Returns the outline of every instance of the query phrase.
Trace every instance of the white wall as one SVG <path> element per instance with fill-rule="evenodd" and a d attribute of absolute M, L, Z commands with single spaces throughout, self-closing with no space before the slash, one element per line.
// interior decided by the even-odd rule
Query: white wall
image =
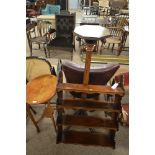
<path fill-rule="evenodd" d="M 69 9 L 78 9 L 79 7 L 79 2 L 78 1 L 80 0 L 68 0 L 68 3 Z"/>

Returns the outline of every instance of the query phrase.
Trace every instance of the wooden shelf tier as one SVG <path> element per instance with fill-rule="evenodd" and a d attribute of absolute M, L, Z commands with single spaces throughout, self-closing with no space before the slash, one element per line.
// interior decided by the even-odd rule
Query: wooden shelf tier
<path fill-rule="evenodd" d="M 65 126 L 76 126 L 87 127 L 102 128 L 113 130 L 117 131 L 118 129 L 118 125 L 116 121 L 115 120 L 111 120 L 106 118 L 102 118 L 89 116 L 82 116 L 78 115 L 80 116 L 70 115 L 64 115 L 63 114 L 62 119 L 59 119 L 58 117 L 57 121 L 57 125 L 62 126 L 62 125 Z"/>
<path fill-rule="evenodd" d="M 107 146 L 110 147 L 115 148 L 115 141 L 114 136 L 110 135 L 108 135 L 101 133 L 92 133 L 88 132 L 74 131 L 71 130 L 67 131 L 63 131 L 62 133 L 62 137 L 58 139 L 57 143 L 61 143 L 74 144 L 91 145 Z"/>
<path fill-rule="evenodd" d="M 62 91 L 62 90 L 71 92 L 72 91 L 76 92 L 89 93 L 87 94 L 96 93 L 105 94 L 118 95 L 122 96 L 124 95 L 124 91 L 120 88 L 112 89 L 111 86 L 107 86 L 95 85 L 90 85 L 80 84 L 64 83 L 60 83 L 59 85 L 58 83 L 57 90 L 58 91 Z"/>
<path fill-rule="evenodd" d="M 79 109 L 88 110 L 102 111 L 107 112 L 113 112 L 120 113 L 121 111 L 121 103 L 115 104 L 117 103 L 109 102 L 103 102 L 95 100 L 96 101 L 89 99 L 64 99 L 61 104 L 57 106 L 57 108 L 72 109 L 81 110 Z"/>

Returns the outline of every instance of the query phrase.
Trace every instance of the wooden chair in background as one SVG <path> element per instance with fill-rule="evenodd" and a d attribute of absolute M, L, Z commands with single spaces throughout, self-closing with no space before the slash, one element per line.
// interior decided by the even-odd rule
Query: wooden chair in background
<path fill-rule="evenodd" d="M 101 43 L 100 53 L 102 53 L 103 44 L 104 46 L 107 42 L 108 46 L 109 49 L 110 45 L 111 43 L 112 45 L 112 53 L 115 45 L 116 43 L 118 46 L 116 55 L 120 55 L 121 52 L 123 47 L 124 39 L 124 30 L 122 28 L 118 27 L 109 27 L 110 35 L 106 37 L 102 40 L 101 39 L 102 45 Z"/>
<path fill-rule="evenodd" d="M 46 47 L 47 43 L 52 39 L 53 35 L 53 34 L 51 36 L 51 33 L 53 33 L 56 31 L 52 29 L 51 28 L 51 23 L 47 21 L 43 21 L 44 20 L 40 21 L 36 22 L 38 23 L 33 23 L 28 26 L 26 31 L 27 35 L 28 42 L 30 50 L 30 56 L 32 56 L 33 43 L 34 44 L 38 44 L 40 50 L 40 45 L 44 46 L 43 47 L 44 53 L 45 51 L 45 55 L 47 58 Z"/>

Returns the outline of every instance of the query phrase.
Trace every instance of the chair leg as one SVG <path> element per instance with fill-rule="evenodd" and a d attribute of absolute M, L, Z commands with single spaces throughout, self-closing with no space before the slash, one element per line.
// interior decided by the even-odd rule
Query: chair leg
<path fill-rule="evenodd" d="M 40 44 L 38 44 L 38 48 L 40 49 Z"/>
<path fill-rule="evenodd" d="M 113 52 L 114 46 L 115 44 L 113 42 L 112 49 L 112 54 Z"/>
<path fill-rule="evenodd" d="M 102 53 L 102 49 L 104 45 L 104 49 L 105 47 L 106 40 L 105 39 L 101 41 L 100 54 L 101 56 Z M 110 45 L 110 44 L 109 43 L 109 45 Z"/>
<path fill-rule="evenodd" d="M 50 49 L 47 47 L 46 49 L 48 50 L 46 50 L 48 54 L 48 58 L 50 58 Z"/>
<path fill-rule="evenodd" d="M 122 46 L 124 46 L 122 44 L 118 44 L 118 47 L 117 56 L 119 56 L 122 50 Z"/>
<path fill-rule="evenodd" d="M 35 126 L 37 130 L 37 132 L 40 132 L 40 130 L 37 124 L 37 123 L 34 118 L 30 110 L 30 105 L 26 104 L 26 111 L 32 121 Z"/>
<path fill-rule="evenodd" d="M 32 56 L 32 43 L 30 43 L 30 56 Z"/>
<path fill-rule="evenodd" d="M 47 53 L 46 48 L 44 43 L 43 45 L 44 50 L 45 54 L 46 59 L 47 57 Z"/>

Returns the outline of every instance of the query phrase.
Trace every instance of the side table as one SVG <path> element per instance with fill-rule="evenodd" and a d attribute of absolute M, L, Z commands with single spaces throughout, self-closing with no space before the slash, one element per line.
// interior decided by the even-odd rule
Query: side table
<path fill-rule="evenodd" d="M 39 122 L 45 117 L 51 118 L 56 132 L 56 127 L 53 115 L 54 111 L 52 106 L 51 106 L 49 101 L 55 96 L 56 92 L 57 81 L 57 77 L 53 75 L 47 74 L 48 75 L 43 75 L 36 78 L 27 83 L 26 88 L 26 109 L 27 113 L 34 124 L 38 132 L 40 132 L 40 130 L 37 123 Z M 45 104 L 47 105 L 44 110 L 42 115 L 38 121 L 35 121 L 35 120 L 30 110 L 30 105 L 35 105 L 38 104 Z"/>

